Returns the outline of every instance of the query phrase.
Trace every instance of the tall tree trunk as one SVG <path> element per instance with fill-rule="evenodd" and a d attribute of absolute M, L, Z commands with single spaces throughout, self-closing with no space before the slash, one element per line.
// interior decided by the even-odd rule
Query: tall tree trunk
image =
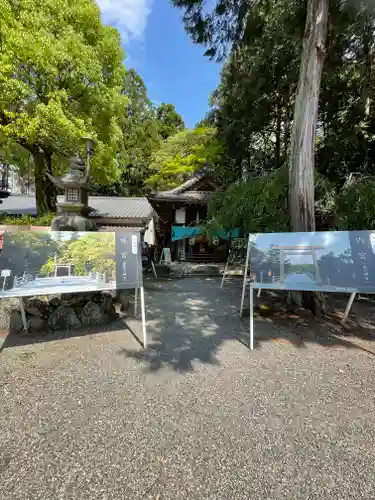
<path fill-rule="evenodd" d="M 289 208 L 292 231 L 302 232 L 315 230 L 314 194 L 314 157 L 320 85 L 324 61 L 328 14 L 329 0 L 308 0 L 307 14 L 300 67 L 300 72 L 294 111 L 289 168 Z M 321 313 L 324 309 L 324 302 L 321 294 L 302 292 L 301 303 L 317 314 Z"/>
<path fill-rule="evenodd" d="M 281 164 L 281 140 L 282 118 L 282 106 L 280 102 L 278 102 L 276 109 L 276 116 L 275 147 L 275 168 L 279 168 Z"/>
<path fill-rule="evenodd" d="M 292 117 L 293 119 L 291 107 L 288 101 L 291 99 L 291 95 L 287 95 L 284 101 L 283 106 L 284 110 L 283 127 L 283 149 L 282 164 L 285 164 L 287 162 L 289 147 L 290 149 L 290 142 L 292 123 Z"/>
<path fill-rule="evenodd" d="M 47 172 L 52 174 L 52 155 L 40 149 L 32 151 L 35 165 L 35 179 L 36 201 L 37 214 L 39 216 L 56 211 L 56 191 L 54 186 L 46 174 Z"/>
<path fill-rule="evenodd" d="M 368 168 L 369 150 L 368 129 L 369 123 L 371 102 L 370 101 L 370 93 L 372 73 L 373 45 L 373 26 L 371 20 L 367 17 L 365 22 L 363 38 L 363 60 L 362 65 L 361 97 L 363 108 L 363 117 L 362 121 L 364 125 L 363 140 L 363 158 L 362 171 L 367 174 Z"/>

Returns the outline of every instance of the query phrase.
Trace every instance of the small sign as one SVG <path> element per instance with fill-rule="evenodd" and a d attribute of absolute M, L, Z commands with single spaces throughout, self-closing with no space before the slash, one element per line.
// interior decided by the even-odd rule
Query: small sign
<path fill-rule="evenodd" d="M 5 270 L 1 270 L 1 277 L 10 277 L 11 275 L 11 270 L 7 269 L 3 269 Z"/>
<path fill-rule="evenodd" d="M 130 231 L 126 231 L 122 232 L 116 232 L 116 284 L 116 289 L 128 289 L 140 287 L 143 281 L 142 274 L 141 247 L 140 238 L 140 234 Z"/>
<path fill-rule="evenodd" d="M 137 237 L 136 235 L 132 235 L 132 252 L 135 256 L 138 252 L 138 242 Z"/>
<path fill-rule="evenodd" d="M 372 251 L 375 255 L 375 233 L 371 233 L 370 236 L 370 242 Z"/>

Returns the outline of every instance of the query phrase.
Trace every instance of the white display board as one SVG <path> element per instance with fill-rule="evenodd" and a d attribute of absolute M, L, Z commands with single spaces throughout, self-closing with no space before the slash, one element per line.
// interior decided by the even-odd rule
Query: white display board
<path fill-rule="evenodd" d="M 325 293 L 349 293 L 350 295 L 341 323 L 345 323 L 356 295 L 360 292 L 370 294 L 375 293 L 375 233 L 370 231 L 328 231 L 324 232 L 266 233 L 249 235 L 240 309 L 242 317 L 246 289 L 249 284 L 250 320 L 250 332 L 249 347 L 253 350 L 254 338 L 254 327 L 253 314 L 254 302 L 253 289 L 262 289 L 292 291 L 307 291 Z"/>

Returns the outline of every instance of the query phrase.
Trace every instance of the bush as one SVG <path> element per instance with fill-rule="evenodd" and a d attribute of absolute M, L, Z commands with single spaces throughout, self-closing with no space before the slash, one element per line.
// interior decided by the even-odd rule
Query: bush
<path fill-rule="evenodd" d="M 17 216 L 7 216 L 9 215 L 0 216 L 0 225 L 16 225 L 39 226 L 50 226 L 51 222 L 55 215 L 51 213 L 40 217 L 33 217 L 29 215 Z"/>
<path fill-rule="evenodd" d="M 209 216 L 215 219 L 215 226 L 220 226 L 227 230 L 239 227 L 250 233 L 263 232 L 290 232 L 288 205 L 288 168 L 284 166 L 277 170 L 260 177 L 251 178 L 247 182 L 232 184 L 224 191 L 216 193 L 209 207 Z M 327 230 L 332 223 L 335 205 L 335 192 L 333 187 L 324 176 L 315 173 L 315 198 L 317 230 L 322 229 Z"/>
<path fill-rule="evenodd" d="M 216 193 L 210 205 L 209 210 L 210 216 L 215 218 L 216 223 L 228 230 L 238 227 L 242 227 L 247 232 L 278 232 L 289 231 L 288 198 L 288 176 L 287 169 L 284 167 L 276 171 L 264 176 L 250 179 L 244 183 L 232 184 L 224 191 Z"/>
<path fill-rule="evenodd" d="M 344 187 L 342 191 L 336 198 L 336 229 L 343 230 L 370 230 L 375 228 L 375 179 L 371 178 L 367 178 L 352 183 Z"/>

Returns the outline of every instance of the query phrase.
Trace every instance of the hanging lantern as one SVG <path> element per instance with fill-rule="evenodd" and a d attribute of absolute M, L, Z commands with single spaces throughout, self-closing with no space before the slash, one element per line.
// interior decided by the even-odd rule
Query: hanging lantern
<path fill-rule="evenodd" d="M 196 238 L 193 237 L 189 238 L 188 242 L 190 246 L 193 246 L 195 243 L 195 239 Z"/>
<path fill-rule="evenodd" d="M 219 244 L 219 238 L 215 236 L 212 238 L 212 243 L 215 247 L 216 246 Z"/>

